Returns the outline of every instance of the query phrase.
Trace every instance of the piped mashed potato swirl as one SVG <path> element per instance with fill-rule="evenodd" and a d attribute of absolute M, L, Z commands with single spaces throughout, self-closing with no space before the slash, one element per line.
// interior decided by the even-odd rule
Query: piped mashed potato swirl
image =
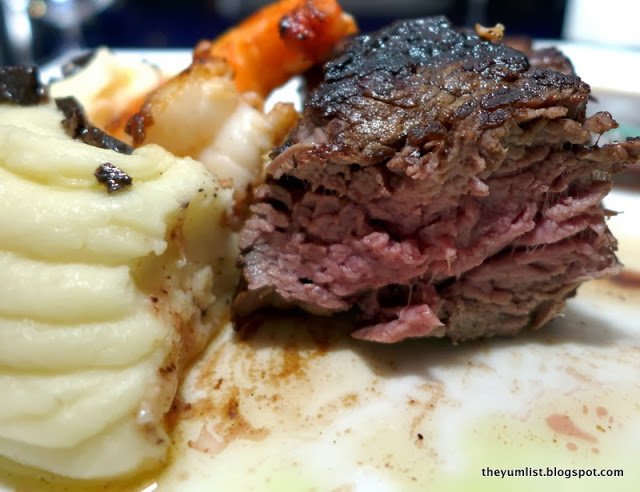
<path fill-rule="evenodd" d="M 18 463 L 70 477 L 91 479 L 118 476 L 161 463 L 170 442 L 164 420 L 175 395 L 180 371 L 206 343 L 227 314 L 225 304 L 236 280 L 234 236 L 225 228 L 225 213 L 232 204 L 232 191 L 221 187 L 203 165 L 189 158 L 178 158 L 156 145 L 145 145 L 128 156 L 73 140 L 62 130 L 62 114 L 51 104 L 30 107 L 0 106 L 0 390 L 4 396 L 0 411 L 0 455 Z M 131 187 L 111 194 L 93 176 L 97 167 L 108 162 L 125 171 L 133 180 Z"/>

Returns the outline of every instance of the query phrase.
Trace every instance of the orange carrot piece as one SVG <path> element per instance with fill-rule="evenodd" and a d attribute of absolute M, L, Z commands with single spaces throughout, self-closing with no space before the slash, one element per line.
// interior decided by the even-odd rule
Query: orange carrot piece
<path fill-rule="evenodd" d="M 234 81 L 239 91 L 253 91 L 264 96 L 294 75 L 302 73 L 313 65 L 325 60 L 340 40 L 358 31 L 354 19 L 342 10 L 336 0 L 281 0 L 263 8 L 213 41 L 202 41 L 194 50 L 194 62 L 214 57 L 226 59 L 234 73 Z"/>

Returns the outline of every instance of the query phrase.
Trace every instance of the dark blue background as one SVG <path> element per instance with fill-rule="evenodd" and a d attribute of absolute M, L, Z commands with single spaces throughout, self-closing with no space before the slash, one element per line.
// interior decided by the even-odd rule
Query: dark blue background
<path fill-rule="evenodd" d="M 201 39 L 212 38 L 237 21 L 240 17 L 225 17 L 217 13 L 214 0 L 183 0 L 178 2 L 163 0 L 128 0 L 118 2 L 108 10 L 83 25 L 84 40 L 88 48 L 103 45 L 113 47 L 170 48 L 191 48 Z M 433 11 L 427 1 L 415 0 L 415 5 L 411 10 L 411 16 L 446 14 L 458 25 L 469 25 L 477 21 L 492 25 L 498 21 L 506 24 L 508 35 L 527 35 L 540 38 L 560 38 L 564 11 L 564 0 L 488 0 L 486 9 L 481 13 L 470 11 L 467 0 L 452 0 L 451 5 L 445 12 Z M 36 61 L 43 62 L 55 55 L 58 44 L 58 34 L 54 29 L 38 20 L 34 20 L 35 45 L 34 49 Z M 357 2 L 361 6 L 356 14 L 358 23 L 362 31 L 373 30 L 402 15 L 390 0 L 388 12 L 383 15 L 367 15 L 366 2 Z M 10 62 L 8 50 L 4 49 L 0 56 L 5 63 Z"/>

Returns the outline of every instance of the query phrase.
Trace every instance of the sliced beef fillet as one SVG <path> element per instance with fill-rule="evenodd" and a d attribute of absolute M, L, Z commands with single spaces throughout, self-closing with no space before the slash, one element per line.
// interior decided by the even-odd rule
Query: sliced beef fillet
<path fill-rule="evenodd" d="M 474 33 L 454 31 L 444 17 L 398 22 L 374 34 L 355 37 L 334 60 L 324 66 L 324 79 L 307 99 L 303 117 L 284 145 L 273 153 L 264 184 L 256 190 L 250 216 L 241 234 L 243 283 L 233 305 L 237 326 L 262 307 L 299 307 L 321 316 L 353 310 L 362 324 L 352 336 L 380 342 L 394 342 L 410 337 L 447 336 L 456 341 L 485 336 L 513 334 L 525 328 L 538 328 L 559 313 L 581 282 L 617 272 L 616 243 L 606 225 L 601 200 L 610 191 L 612 175 L 640 156 L 640 139 L 601 146 L 591 145 L 593 135 L 617 126 L 607 112 L 584 118 L 590 87 L 575 75 L 557 72 L 540 63 L 530 63 L 526 55 L 505 45 L 482 41 Z"/>

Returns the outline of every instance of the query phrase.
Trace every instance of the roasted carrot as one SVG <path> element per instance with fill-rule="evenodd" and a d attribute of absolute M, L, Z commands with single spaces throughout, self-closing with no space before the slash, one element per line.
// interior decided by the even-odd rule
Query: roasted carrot
<path fill-rule="evenodd" d="M 357 31 L 355 22 L 351 16 L 343 12 L 336 0 L 281 0 L 263 8 L 213 41 L 203 41 L 196 46 L 194 53 L 194 62 L 213 58 L 224 58 L 234 71 L 234 81 L 239 91 L 252 91 L 264 96 L 296 74 L 302 73 L 313 65 L 326 59 L 340 40 Z"/>

